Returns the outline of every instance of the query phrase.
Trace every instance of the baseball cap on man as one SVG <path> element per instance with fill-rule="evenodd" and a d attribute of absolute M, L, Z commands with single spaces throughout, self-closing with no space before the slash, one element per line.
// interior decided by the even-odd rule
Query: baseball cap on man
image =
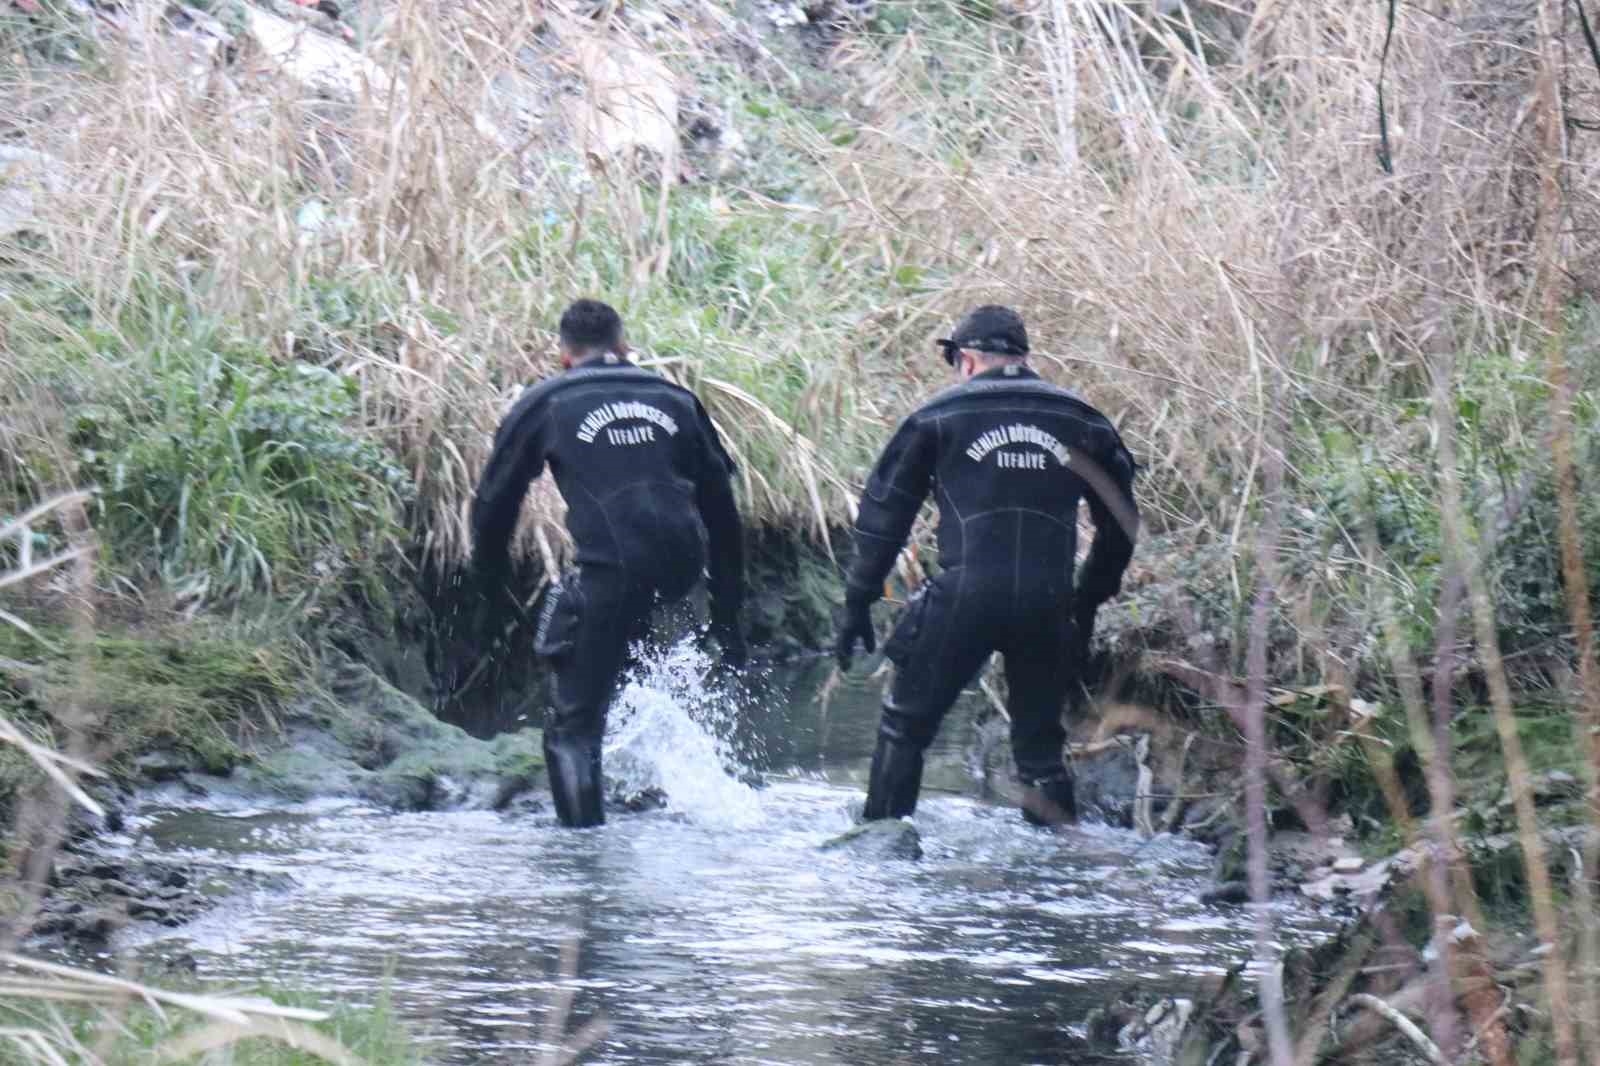
<path fill-rule="evenodd" d="M 965 349 L 1009 356 L 1026 356 L 1029 352 L 1029 345 L 1023 320 L 1015 311 L 1000 305 L 984 305 L 973 310 L 958 323 L 950 338 L 940 338 L 935 342 L 943 348 L 946 362 L 955 366 L 958 350 Z"/>

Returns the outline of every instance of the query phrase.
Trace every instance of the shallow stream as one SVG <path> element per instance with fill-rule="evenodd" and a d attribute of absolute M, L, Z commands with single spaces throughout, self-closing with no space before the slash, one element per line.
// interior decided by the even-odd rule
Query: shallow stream
<path fill-rule="evenodd" d="M 869 859 L 817 848 L 850 825 L 847 802 L 859 799 L 876 721 L 876 684 L 842 688 L 826 701 L 790 676 L 770 688 L 808 693 L 787 703 L 752 695 L 739 706 L 703 696 L 697 656 L 681 651 L 625 691 L 608 738 L 607 767 L 633 789 L 659 785 L 669 794 L 666 808 L 613 814 L 604 828 L 562 831 L 548 811 L 395 814 L 336 802 L 293 809 L 178 810 L 149 806 L 131 820 L 126 845 L 153 856 L 226 862 L 289 875 L 293 886 L 235 897 L 186 928 L 143 933 L 125 945 L 150 959 L 193 955 L 201 976 L 298 987 L 361 1002 L 388 988 L 400 1013 L 440 1039 L 440 1057 L 459 1063 L 534 1061 L 551 1042 L 544 1009 L 562 990 L 572 992 L 568 1032 L 601 1015 L 609 1032 L 584 1063 L 1090 1063 L 1080 1028 L 1086 1014 L 1128 984 L 1171 995 L 1192 992 L 1249 955 L 1252 932 L 1247 909 L 1199 903 L 1211 857 L 1202 845 L 1095 826 L 1051 834 L 1026 827 L 1016 811 L 976 800 L 962 753 L 971 729 L 961 710 L 946 724 L 916 820 L 925 854 L 920 862 Z M 1285 904 L 1275 916 L 1285 941 L 1312 939 L 1331 925 L 1322 915 Z M 561 974 L 562 945 L 577 944 L 576 973 Z"/>

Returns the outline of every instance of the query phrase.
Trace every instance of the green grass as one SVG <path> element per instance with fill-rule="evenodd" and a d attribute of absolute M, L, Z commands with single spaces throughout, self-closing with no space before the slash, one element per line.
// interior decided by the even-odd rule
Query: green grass
<path fill-rule="evenodd" d="M 270 729 L 286 702 L 306 684 L 303 660 L 290 644 L 229 632 L 218 626 L 191 625 L 167 630 L 131 630 L 96 633 L 85 656 L 73 655 L 71 637 L 57 627 L 44 627 L 37 632 L 52 643 L 46 646 L 10 626 L 0 626 L 0 656 L 43 668 L 23 685 L 9 675 L 0 675 L 0 711 L 48 744 L 62 742 L 73 711 L 87 725 L 90 754 L 115 773 L 131 773 L 131 760 L 155 747 L 173 747 L 213 772 L 224 772 L 244 757 L 239 742 L 252 733 Z M 0 813 L 8 814 L 17 791 L 37 779 L 37 769 L 20 753 L 5 745 L 0 748 Z"/>
<path fill-rule="evenodd" d="M 185 1012 L 166 1007 L 160 1014 L 137 1001 L 120 1010 L 60 1007 L 12 1001 L 0 1007 L 0 1024 L 44 1033 L 71 1066 L 132 1066 L 160 1061 L 161 1048 L 199 1034 L 209 1023 Z M 329 1010 L 324 997 L 301 992 L 271 991 L 265 997 L 281 1005 L 329 1012 L 324 1021 L 306 1023 L 316 1032 L 335 1041 L 369 1066 L 409 1066 L 430 1061 L 430 1046 L 413 1035 L 396 1014 L 386 992 L 369 1006 L 340 1005 Z M 253 1036 L 208 1053 L 200 1060 L 218 1066 L 313 1066 L 329 1060 L 311 1051 L 268 1036 Z M 0 1063 L 34 1066 L 45 1060 L 39 1055 L 21 1050 L 14 1041 L 0 1042 Z M 186 988 L 179 991 L 202 995 L 223 989 Z"/>
<path fill-rule="evenodd" d="M 276 360 L 239 325 L 206 317 L 203 294 L 164 286 L 143 274 L 114 322 L 97 322 L 68 289 L 33 288 L 45 298 L 22 301 L 20 374 L 28 394 L 61 410 L 55 454 L 68 456 L 77 482 L 98 487 L 93 512 L 112 570 L 139 583 L 152 581 L 228 603 L 252 594 L 309 595 L 328 583 L 369 576 L 395 555 L 410 487 L 407 473 L 358 425 L 358 382 L 337 370 L 303 360 Z M 31 465 L 25 446 L 17 464 L 51 471 L 49 448 Z"/>

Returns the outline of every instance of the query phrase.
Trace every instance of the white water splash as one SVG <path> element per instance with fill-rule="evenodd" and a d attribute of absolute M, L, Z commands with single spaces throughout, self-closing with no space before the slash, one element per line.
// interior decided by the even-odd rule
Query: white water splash
<path fill-rule="evenodd" d="M 631 671 L 609 713 L 603 754 L 607 778 L 628 794 L 657 788 L 666 795 L 669 807 L 703 823 L 743 827 L 758 823 L 762 817 L 760 798 L 756 791 L 738 778 L 749 772 L 734 752 L 733 736 L 739 710 L 735 696 L 707 682 L 713 666 L 711 658 L 687 639 L 660 652 L 649 654 Z"/>

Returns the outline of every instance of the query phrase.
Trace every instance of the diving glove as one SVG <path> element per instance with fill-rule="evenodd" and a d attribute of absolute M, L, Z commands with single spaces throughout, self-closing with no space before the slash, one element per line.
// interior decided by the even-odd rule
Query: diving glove
<path fill-rule="evenodd" d="M 866 653 L 871 654 L 876 650 L 877 643 L 870 612 L 870 603 L 862 601 L 847 601 L 839 623 L 835 654 L 841 670 L 848 670 L 853 660 L 855 645 L 859 641 Z"/>

